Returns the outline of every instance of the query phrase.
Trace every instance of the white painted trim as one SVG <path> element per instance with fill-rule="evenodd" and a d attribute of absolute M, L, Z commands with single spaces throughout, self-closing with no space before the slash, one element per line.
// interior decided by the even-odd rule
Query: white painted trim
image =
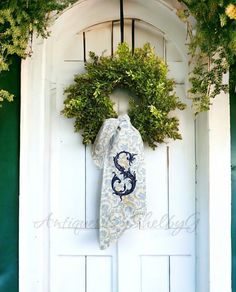
<path fill-rule="evenodd" d="M 209 244 L 210 248 L 209 252 L 210 272 L 209 276 L 210 288 L 210 292 L 231 292 L 231 166 L 230 122 L 230 116 L 229 95 L 221 93 L 214 101 L 210 111 L 209 112 L 209 227 Z"/>
<path fill-rule="evenodd" d="M 199 220 L 197 225 L 196 236 L 196 292 L 209 292 L 209 140 L 208 117 L 208 113 L 204 112 L 199 114 L 196 119 L 195 128 L 196 126 L 196 204 L 197 220 Z"/>
<path fill-rule="evenodd" d="M 45 158 L 45 146 L 47 142 L 44 137 L 47 131 L 47 121 L 45 115 L 46 102 L 45 93 L 45 55 L 46 41 L 37 38 L 34 45 L 34 53 L 33 57 L 22 61 L 21 78 L 21 120 L 20 124 L 21 128 L 20 132 L 21 136 L 20 153 L 20 192 L 19 229 L 19 291 L 31 291 L 40 292 L 47 291 L 47 283 L 49 275 L 48 254 L 49 235 L 47 228 L 35 228 L 34 222 L 43 219 L 48 213 L 48 194 L 46 191 L 47 185 L 45 180 L 47 173 L 47 168 Z M 32 78 L 32 76 L 37 76 L 37 78 Z"/>
<path fill-rule="evenodd" d="M 197 211 L 200 212 L 200 220 L 197 231 L 197 288 L 196 292 L 231 292 L 231 166 L 230 120 L 229 95 L 222 93 L 214 99 L 209 113 L 200 113 L 196 119 L 197 179 Z M 205 210 L 208 209 L 208 216 L 206 216 Z"/>

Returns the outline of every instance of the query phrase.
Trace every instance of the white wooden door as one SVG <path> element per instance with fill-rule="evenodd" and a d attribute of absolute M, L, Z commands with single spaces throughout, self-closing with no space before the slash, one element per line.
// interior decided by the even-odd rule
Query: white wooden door
<path fill-rule="evenodd" d="M 88 52 L 111 54 L 111 49 L 115 49 L 120 39 L 119 21 L 112 22 L 113 18 L 102 23 L 99 19 L 93 22 L 99 24 L 91 26 L 87 25 L 82 30 L 73 27 L 77 23 L 80 28 L 81 19 L 74 20 L 69 27 L 64 24 L 73 16 L 69 15 L 59 18 L 46 45 L 44 53 L 46 57 L 45 67 L 47 71 L 45 82 L 50 101 L 48 112 L 50 129 L 47 136 L 50 146 L 48 161 L 50 172 L 48 187 L 50 218 L 51 223 L 49 233 L 49 292 L 155 292 L 195 292 L 195 157 L 194 134 L 194 119 L 190 109 L 175 112 L 180 121 L 181 141 L 170 141 L 160 146 L 154 151 L 146 147 L 145 151 L 147 174 L 147 198 L 148 214 L 140 228 L 127 231 L 118 242 L 106 250 L 100 250 L 98 242 L 98 227 L 101 172 L 94 164 L 91 158 L 91 147 L 85 147 L 82 143 L 80 135 L 73 131 L 73 120 L 68 120 L 59 113 L 63 107 L 63 89 L 72 82 L 74 73 L 84 72 L 84 59 L 88 57 Z M 166 60 L 170 70 L 169 75 L 176 80 L 176 90 L 181 99 L 187 104 L 185 82 L 187 73 L 184 53 L 179 50 L 169 35 L 157 26 L 149 25 L 146 20 L 155 13 L 139 5 L 138 7 L 130 7 L 130 13 L 125 22 L 125 41 L 132 45 L 132 18 L 136 18 L 135 23 L 135 47 L 139 47 L 148 42 L 155 46 L 157 54 Z M 99 13 L 109 13 L 109 9 L 95 12 L 96 8 L 91 6 L 90 17 L 98 18 Z M 118 111 L 121 104 L 113 95 Z M 145 20 L 140 20 L 143 12 Z M 165 21 L 164 15 L 160 21 Z"/>
<path fill-rule="evenodd" d="M 165 292 L 189 292 L 194 291 L 195 248 L 194 215 L 195 211 L 194 172 L 194 121 L 192 115 L 187 111 L 174 113 L 180 118 L 180 130 L 183 137 L 182 141 L 170 142 L 160 146 L 154 151 L 146 147 L 145 151 L 147 172 L 147 196 L 148 214 L 143 224 L 139 229 L 127 231 L 118 242 L 105 251 L 99 250 L 97 224 L 99 216 L 99 204 L 101 181 L 101 172 L 92 161 L 90 147 L 84 147 L 81 142 L 81 137 L 73 132 L 73 121 L 66 119 L 59 114 L 63 106 L 63 89 L 72 79 L 74 73 L 83 72 L 83 50 L 85 41 L 86 55 L 91 50 L 99 54 L 106 50 L 106 54 L 111 54 L 111 21 L 93 27 L 67 39 L 59 38 L 53 47 L 53 60 L 51 65 L 56 75 L 56 85 L 52 84 L 51 95 L 52 102 L 51 113 L 51 141 L 52 145 L 51 168 L 51 211 L 54 218 L 63 221 L 68 218 L 65 228 L 51 228 L 51 292 L 78 291 L 85 292 L 117 292 L 148 292 L 152 291 Z M 177 83 L 176 90 L 180 97 L 185 100 L 184 80 L 186 74 L 181 57 L 171 40 L 166 40 L 164 35 L 155 28 L 141 21 L 135 21 L 135 46 L 141 46 L 148 41 L 155 46 L 157 55 L 165 58 L 170 68 L 170 75 L 176 79 Z M 115 22 L 113 28 L 113 46 L 115 50 L 119 39 L 119 23 Z M 125 25 L 125 39 L 131 46 L 131 20 L 126 20 Z"/>

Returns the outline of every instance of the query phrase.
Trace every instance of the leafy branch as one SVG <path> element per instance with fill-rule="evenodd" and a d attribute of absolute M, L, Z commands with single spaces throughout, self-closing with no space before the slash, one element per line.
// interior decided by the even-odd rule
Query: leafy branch
<path fill-rule="evenodd" d="M 33 32 L 36 32 L 38 36 L 42 36 L 44 38 L 48 37 L 49 33 L 48 29 L 50 22 L 50 17 L 51 13 L 57 14 L 77 0 L 23 0 L 19 1 L 15 0 L 1 0 L 0 5 L 0 72 L 8 70 L 11 63 L 11 56 L 16 55 L 22 58 L 32 54 L 31 49 L 27 50 L 31 46 L 27 46 L 32 39 Z M 11 101 L 14 95 L 0 88 L 0 103 L 5 99 Z"/>
<path fill-rule="evenodd" d="M 230 65 L 234 64 L 236 60 L 236 6 L 229 1 L 221 0 L 180 0 L 182 7 L 177 10 L 177 15 L 187 24 L 188 30 L 189 45 L 190 65 L 192 69 L 189 79 L 192 85 L 189 91 L 189 95 L 193 102 L 196 113 L 203 111 L 209 110 L 212 101 L 221 91 L 228 92 L 228 84 L 223 83 L 224 74 L 228 72 Z"/>

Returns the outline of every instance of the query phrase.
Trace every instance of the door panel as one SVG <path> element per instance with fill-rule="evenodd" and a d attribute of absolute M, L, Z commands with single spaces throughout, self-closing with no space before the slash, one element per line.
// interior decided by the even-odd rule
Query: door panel
<path fill-rule="evenodd" d="M 183 291 L 194 291 L 192 287 L 195 285 L 194 270 L 194 257 L 192 256 L 170 256 L 170 291 L 176 292 Z"/>
<path fill-rule="evenodd" d="M 169 257 L 167 256 L 141 256 L 141 287 L 143 292 L 149 292 L 151 287 L 152 291 L 169 292 Z M 152 269 L 149 268 L 152 267 Z"/>
<path fill-rule="evenodd" d="M 87 277 L 87 290 L 88 292 L 99 291 L 110 292 L 112 289 L 112 282 L 113 278 L 112 271 L 112 257 L 110 256 L 88 256 L 87 259 L 86 271 Z"/>

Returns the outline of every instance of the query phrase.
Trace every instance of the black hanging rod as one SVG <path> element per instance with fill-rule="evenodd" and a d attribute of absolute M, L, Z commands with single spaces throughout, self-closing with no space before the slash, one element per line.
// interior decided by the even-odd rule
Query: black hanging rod
<path fill-rule="evenodd" d="M 120 29 L 121 43 L 125 42 L 124 41 L 124 0 L 120 0 Z"/>

